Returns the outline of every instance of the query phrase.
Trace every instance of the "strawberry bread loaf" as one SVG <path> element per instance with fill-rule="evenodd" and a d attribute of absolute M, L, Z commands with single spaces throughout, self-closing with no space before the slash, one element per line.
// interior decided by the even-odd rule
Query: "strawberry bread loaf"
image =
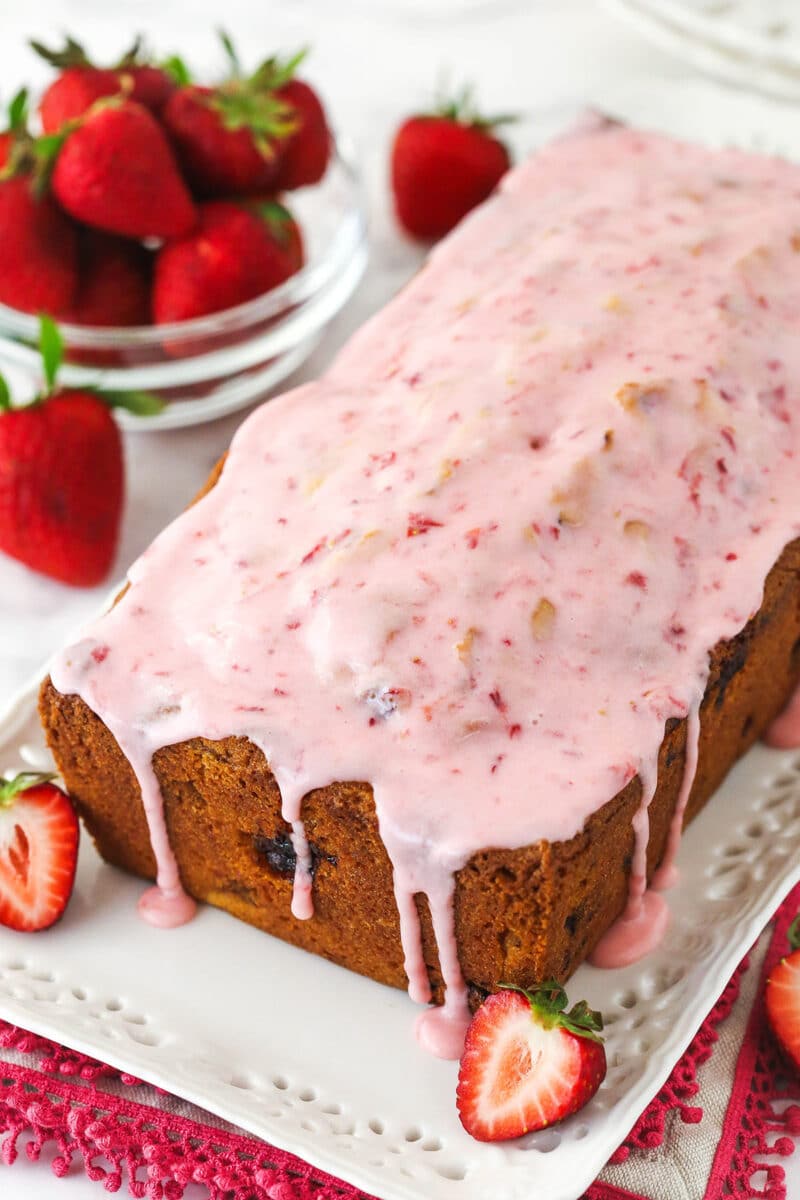
<path fill-rule="evenodd" d="M 41 714 L 60 772 L 103 857 L 157 883 L 141 897 L 141 915 L 164 926 L 190 918 L 196 898 L 434 1006 L 422 1011 L 418 1035 L 434 1053 L 458 1055 L 471 1002 L 497 985 L 566 977 L 588 954 L 609 965 L 644 954 L 664 929 L 679 835 L 737 759 L 788 704 L 800 672 L 800 168 L 735 151 L 716 153 L 654 135 L 597 125 L 551 145 L 506 178 L 499 192 L 438 246 L 412 284 L 355 336 L 323 378 L 263 406 L 244 423 L 204 493 L 134 564 L 122 599 L 58 657 L 41 692 Z M 779 726 L 783 741 L 800 740 L 800 719 Z"/>

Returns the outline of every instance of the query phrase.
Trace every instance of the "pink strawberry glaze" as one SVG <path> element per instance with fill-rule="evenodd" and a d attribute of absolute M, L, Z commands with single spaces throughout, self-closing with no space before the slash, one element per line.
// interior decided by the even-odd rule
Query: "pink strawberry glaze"
<path fill-rule="evenodd" d="M 765 737 L 766 743 L 773 748 L 784 749 L 795 749 L 800 747 L 800 687 L 786 708 L 771 725 Z"/>
<path fill-rule="evenodd" d="M 614 968 L 623 967 L 637 961 L 657 947 L 669 923 L 670 912 L 665 900 L 656 892 L 646 889 L 634 904 L 630 903 L 624 914 L 611 926 L 591 953 L 589 960 L 594 966 L 602 968 Z"/>
<path fill-rule="evenodd" d="M 708 677 L 708 647 L 737 633 L 761 604 L 765 576 L 787 542 L 800 534 L 796 464 L 800 445 L 800 171 L 786 163 L 731 151 L 718 153 L 613 127 L 560 140 L 508 176 L 499 193 L 438 246 L 414 281 L 349 343 L 324 378 L 262 406 L 239 429 L 217 487 L 164 531 L 132 569 L 126 597 L 62 654 L 52 672 L 56 688 L 80 694 L 120 742 L 141 784 L 162 886 L 177 878 L 160 801 L 149 784 L 153 752 L 192 737 L 247 736 L 270 760 L 298 854 L 295 912 L 310 912 L 310 873 L 302 830 L 302 797 L 338 779 L 371 783 L 380 831 L 392 864 L 411 997 L 430 998 L 414 895 L 428 895 L 446 988 L 445 1013 L 423 1020 L 423 1037 L 452 1052 L 465 1018 L 466 991 L 455 951 L 453 876 L 480 849 L 568 839 L 637 773 L 652 785 L 666 720 L 697 711 Z M 642 889 L 648 823 L 643 807 L 637 826 L 631 894 L 644 916 L 620 924 L 609 960 L 619 962 L 661 905 Z M 453 1023 L 443 1047 L 430 1024 Z"/>
<path fill-rule="evenodd" d="M 694 706 L 687 719 L 687 730 L 684 773 L 681 788 L 671 822 L 666 847 L 660 864 L 652 880 L 652 886 L 658 891 L 665 891 L 677 884 L 679 876 L 676 859 L 682 836 L 684 818 L 696 772 L 698 757 L 700 730 L 699 706 Z"/>

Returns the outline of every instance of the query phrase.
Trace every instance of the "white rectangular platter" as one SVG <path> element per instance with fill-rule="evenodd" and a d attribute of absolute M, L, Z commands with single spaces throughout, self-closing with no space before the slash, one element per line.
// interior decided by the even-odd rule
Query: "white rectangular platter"
<path fill-rule="evenodd" d="M 578 1200 L 661 1085 L 780 899 L 800 877 L 800 756 L 756 748 L 748 755 L 695 823 L 680 852 L 681 884 L 670 894 L 671 926 L 661 947 L 642 962 L 619 972 L 580 968 L 569 992 L 603 1010 L 607 1024 L 608 1077 L 592 1104 L 561 1126 L 505 1145 L 479 1145 L 462 1130 L 455 1109 L 456 1064 L 434 1060 L 418 1049 L 411 1033 L 415 1008 L 403 993 L 380 986 L 279 942 L 212 908 L 202 908 L 195 922 L 175 931 L 158 931 L 136 918 L 136 901 L 144 884 L 103 864 L 84 836 L 75 892 L 62 923 L 42 935 L 22 935 L 0 928 L 0 1016 L 134 1073 L 386 1200 Z M 48 765 L 31 687 L 0 722 L 0 769 Z"/>

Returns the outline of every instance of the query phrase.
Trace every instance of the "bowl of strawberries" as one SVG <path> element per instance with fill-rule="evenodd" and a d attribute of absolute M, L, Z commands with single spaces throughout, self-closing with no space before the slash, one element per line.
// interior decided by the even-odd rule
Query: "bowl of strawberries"
<path fill-rule="evenodd" d="M 137 428 L 162 428 L 208 420 L 254 402 L 299 366 L 359 282 L 367 259 L 366 224 L 360 176 L 350 151 L 333 135 L 320 96 L 299 74 L 306 54 L 265 59 L 252 74 L 244 71 L 230 37 L 221 34 L 229 68 L 221 83 L 199 84 L 177 57 L 160 64 L 142 50 L 140 39 L 113 67 L 95 66 L 72 38 L 57 52 L 33 42 L 56 72 L 34 109 L 24 88 L 13 98 L 0 137 L 0 360 L 35 373 L 40 314 L 58 321 L 65 349 L 64 384 L 124 392 L 147 392 L 162 401 L 159 413 L 134 420 Z"/>

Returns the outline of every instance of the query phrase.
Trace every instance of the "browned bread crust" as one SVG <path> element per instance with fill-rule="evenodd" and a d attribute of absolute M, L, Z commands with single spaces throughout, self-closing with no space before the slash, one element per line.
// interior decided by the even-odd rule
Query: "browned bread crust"
<path fill-rule="evenodd" d="M 277 786 L 262 752 L 245 739 L 231 737 L 215 742 L 199 738 L 158 751 L 153 762 L 164 795 L 166 822 L 186 891 L 272 934 L 381 982 L 406 987 L 390 861 L 380 839 L 369 783 L 347 780 L 310 793 L 303 802 L 303 816 L 314 859 L 314 918 L 298 921 L 290 913 L 294 860 Z M 564 979 L 582 962 L 625 906 L 634 839 L 632 819 L 640 801 L 641 785 L 637 777 L 593 815 L 582 832 L 567 842 L 536 844 L 515 850 L 484 849 L 457 873 L 455 899 L 456 936 L 463 974 L 478 995 L 502 982 L 524 985 L 552 976 Z M 800 675 L 800 539 L 787 546 L 766 582 L 762 607 L 738 636 L 711 651 L 711 672 L 701 710 L 699 764 L 686 815 L 686 823 L 700 811 L 736 760 L 750 747 L 786 703 Z M 60 695 L 47 678 L 41 688 L 40 711 L 48 742 L 78 811 L 106 861 L 146 878 L 154 878 L 155 866 L 139 791 L 131 768 L 105 725 L 78 697 Z M 649 875 L 660 862 L 683 774 L 686 722 L 668 721 L 660 753 L 657 790 L 650 809 Z M 443 996 L 436 944 L 425 897 L 416 897 L 422 921 L 424 953 L 436 1000 Z M 222 467 L 220 463 L 206 486 L 213 486 Z M 535 789 L 536 763 L 531 763 L 531 785 Z"/>

